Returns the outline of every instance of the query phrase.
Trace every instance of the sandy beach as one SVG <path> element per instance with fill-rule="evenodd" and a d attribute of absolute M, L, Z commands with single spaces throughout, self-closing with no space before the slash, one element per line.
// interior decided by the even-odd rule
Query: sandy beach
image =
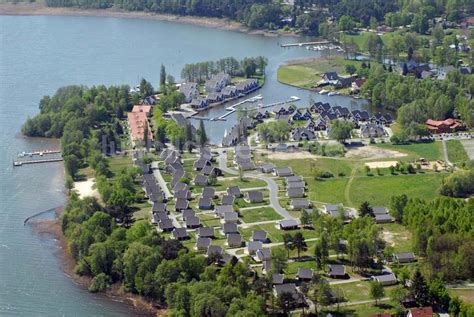
<path fill-rule="evenodd" d="M 80 198 L 89 197 L 94 197 L 99 198 L 99 194 L 96 187 L 95 186 L 95 180 L 94 178 L 90 178 L 84 181 L 79 181 L 74 183 L 74 188 L 73 190 L 78 194 Z"/>
<path fill-rule="evenodd" d="M 279 33 L 262 30 L 257 30 L 249 28 L 238 22 L 225 19 L 205 17 L 187 16 L 182 16 L 134 11 L 126 11 L 113 8 L 107 9 L 89 9 L 67 8 L 48 7 L 42 3 L 20 3 L 16 4 L 8 3 L 0 3 L 0 15 L 20 15 L 43 16 L 79 16 L 106 17 L 127 18 L 177 22 L 212 28 L 234 31 L 250 34 L 260 35 L 272 37 L 283 36 L 298 36 L 297 34 L 291 33 Z"/>

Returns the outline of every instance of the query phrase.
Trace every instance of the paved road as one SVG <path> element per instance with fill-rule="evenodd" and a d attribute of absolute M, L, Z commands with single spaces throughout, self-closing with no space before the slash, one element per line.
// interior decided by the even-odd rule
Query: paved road
<path fill-rule="evenodd" d="M 218 159 L 219 167 L 222 171 L 232 175 L 238 175 L 239 173 L 237 170 L 229 168 L 227 165 L 227 151 L 224 149 L 218 149 L 218 153 L 219 153 Z"/>
<path fill-rule="evenodd" d="M 153 174 L 161 188 L 164 193 L 166 199 L 173 197 L 162 175 L 160 170 L 158 169 L 154 169 L 153 172 Z"/>

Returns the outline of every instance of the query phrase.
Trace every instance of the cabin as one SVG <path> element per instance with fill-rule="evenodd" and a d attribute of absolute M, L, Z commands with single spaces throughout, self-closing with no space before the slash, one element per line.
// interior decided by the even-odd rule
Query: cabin
<path fill-rule="evenodd" d="M 274 285 L 275 295 L 276 293 L 277 298 L 281 297 L 284 294 L 289 294 L 293 297 L 293 301 L 291 303 L 293 309 L 299 307 L 303 307 L 307 305 L 305 300 L 303 294 L 299 292 L 294 283 L 289 283 L 285 284 L 278 284 Z"/>
<path fill-rule="evenodd" d="M 202 169 L 206 166 L 210 166 L 211 164 L 212 163 L 208 160 L 204 158 L 200 158 L 194 162 L 193 165 L 193 169 L 197 171 L 203 170 Z"/>
<path fill-rule="evenodd" d="M 224 94 L 222 93 L 210 93 L 207 97 L 208 102 L 211 103 L 216 103 L 221 102 L 225 100 Z"/>
<path fill-rule="evenodd" d="M 191 101 L 199 96 L 199 91 L 197 83 L 191 82 L 184 82 L 186 83 L 182 83 L 179 87 L 179 92 L 183 93 L 185 98 L 186 99 L 184 99 L 186 103 L 190 103 Z"/>
<path fill-rule="evenodd" d="M 236 198 L 238 198 L 242 197 L 242 192 L 241 194 L 240 187 L 238 186 L 232 186 L 228 188 L 227 187 L 226 193 L 227 191 L 227 194 Z"/>
<path fill-rule="evenodd" d="M 226 244 L 228 246 L 234 248 L 238 248 L 242 246 L 242 238 L 240 234 L 241 233 L 232 233 L 227 235 Z"/>
<path fill-rule="evenodd" d="M 199 97 L 194 99 L 193 99 L 190 104 L 193 109 L 200 110 L 207 108 L 209 105 L 209 104 L 208 100 L 204 98 Z"/>
<path fill-rule="evenodd" d="M 293 172 L 291 168 L 292 167 L 287 167 L 283 168 L 278 168 L 274 169 L 274 175 L 280 177 L 286 177 L 293 176 Z"/>
<path fill-rule="evenodd" d="M 329 267 L 327 274 L 327 276 L 331 277 L 332 278 L 346 278 L 347 276 L 346 270 L 344 265 L 334 264 L 330 264 Z"/>
<path fill-rule="evenodd" d="M 180 241 L 189 239 L 189 236 L 185 228 L 175 228 L 172 232 L 172 237 L 177 240 Z"/>
<path fill-rule="evenodd" d="M 175 206 L 175 211 L 180 212 L 183 210 L 188 209 L 189 205 L 189 201 L 186 199 L 181 198 L 177 199 Z"/>
<path fill-rule="evenodd" d="M 199 186 L 207 186 L 209 181 L 208 176 L 200 174 L 197 174 L 194 179 L 193 181 L 194 185 Z"/>
<path fill-rule="evenodd" d="M 394 221 L 393 217 L 392 217 L 388 214 L 375 214 L 374 217 L 375 221 L 377 224 L 390 223 Z"/>
<path fill-rule="evenodd" d="M 394 260 L 398 262 L 399 263 L 410 263 L 415 261 L 415 254 L 412 252 L 404 252 L 400 253 L 395 253 L 393 256 Z"/>
<path fill-rule="evenodd" d="M 263 192 L 259 191 L 247 191 L 245 197 L 245 201 L 249 203 L 260 203 L 264 201 L 264 197 Z"/>
<path fill-rule="evenodd" d="M 312 269 L 304 268 L 299 268 L 297 273 L 296 278 L 301 282 L 308 282 L 312 280 L 313 276 L 313 271 Z"/>
<path fill-rule="evenodd" d="M 434 316 L 432 307 L 424 307 L 420 308 L 416 307 L 418 308 L 411 308 L 408 313 L 407 316 L 408 317 L 432 317 Z"/>
<path fill-rule="evenodd" d="M 182 211 L 182 218 L 185 220 L 189 217 L 195 216 L 195 211 L 192 209 L 187 209 Z"/>
<path fill-rule="evenodd" d="M 290 202 L 290 208 L 294 210 L 301 210 L 310 208 L 311 204 L 311 203 L 308 199 L 300 198 L 295 198 L 297 199 L 292 199 Z"/>
<path fill-rule="evenodd" d="M 214 228 L 210 227 L 201 227 L 197 229 L 197 233 L 198 237 L 205 238 L 213 238 L 215 237 Z"/>
<path fill-rule="evenodd" d="M 264 109 L 259 109 L 259 110 L 255 112 L 255 113 L 252 117 L 253 119 L 259 121 L 257 122 L 262 122 L 270 117 L 270 112 L 268 110 Z"/>
<path fill-rule="evenodd" d="M 267 232 L 263 230 L 254 230 L 253 232 L 252 230 L 252 235 L 250 241 L 254 241 L 263 243 L 267 243 L 268 241 Z"/>
<path fill-rule="evenodd" d="M 175 193 L 174 197 L 178 200 L 181 199 L 187 200 L 191 199 L 192 194 L 190 190 L 186 189 L 184 190 L 180 190 L 176 192 Z"/>
<path fill-rule="evenodd" d="M 258 250 L 263 248 L 263 246 L 262 242 L 258 241 L 249 241 L 247 244 L 247 246 L 244 251 L 245 254 L 254 256 Z"/>
<path fill-rule="evenodd" d="M 224 253 L 223 247 L 215 245 L 210 245 L 207 249 L 207 254 L 206 252 L 207 257 L 212 256 L 222 256 Z"/>
<path fill-rule="evenodd" d="M 216 216 L 222 218 L 226 212 L 234 212 L 234 209 L 232 205 L 217 205 L 219 206 L 215 206 L 215 212 Z"/>
<path fill-rule="evenodd" d="M 172 231 L 174 228 L 174 226 L 172 220 L 168 218 L 169 219 L 163 219 L 158 222 L 158 226 L 161 231 L 166 232 Z"/>
<path fill-rule="evenodd" d="M 161 203 L 156 202 L 156 203 L 153 204 L 152 209 L 152 213 L 166 213 L 167 211 L 167 206 L 166 204 L 161 202 Z"/>
<path fill-rule="evenodd" d="M 383 127 L 380 125 L 372 123 L 368 123 L 366 124 L 361 126 L 361 136 L 365 138 L 378 138 L 383 137 L 387 134 L 386 133 Z"/>
<path fill-rule="evenodd" d="M 185 219 L 186 228 L 190 229 L 194 229 L 200 227 L 200 219 L 196 216 L 190 216 Z"/>
<path fill-rule="evenodd" d="M 310 107 L 310 111 L 317 113 L 330 112 L 331 108 L 330 104 L 328 103 L 316 102 Z"/>
<path fill-rule="evenodd" d="M 211 244 L 212 241 L 213 240 L 207 237 L 198 237 L 196 241 L 195 248 L 196 250 L 200 251 L 204 251 L 208 249 Z"/>
<path fill-rule="evenodd" d="M 201 173 L 206 176 L 212 176 L 210 175 L 217 177 L 222 176 L 223 174 L 221 170 L 219 168 L 207 165 L 202 168 Z"/>
<path fill-rule="evenodd" d="M 225 224 L 228 223 L 238 223 L 239 219 L 238 217 L 238 213 L 236 212 L 224 212 L 223 216 L 221 220 L 221 223 Z"/>
<path fill-rule="evenodd" d="M 298 224 L 296 220 L 292 219 L 284 219 L 286 220 L 281 220 L 279 223 L 279 228 L 282 230 L 294 230 L 298 228 Z"/>
<path fill-rule="evenodd" d="M 198 208 L 201 210 L 211 210 L 213 207 L 213 202 L 211 198 L 209 197 L 201 197 L 198 202 Z"/>
<path fill-rule="evenodd" d="M 397 280 L 394 274 L 392 273 L 388 274 L 381 274 L 383 275 L 372 276 L 372 280 L 377 282 L 384 286 L 388 286 L 397 284 Z"/>
<path fill-rule="evenodd" d="M 293 130 L 291 134 L 293 140 L 298 142 L 301 141 L 308 141 L 316 139 L 316 136 L 313 131 L 305 127 L 298 127 L 294 129 Z"/>
<path fill-rule="evenodd" d="M 233 233 L 238 233 L 237 224 L 235 223 L 226 223 L 222 225 L 221 230 L 224 235 L 227 235 Z"/>
<path fill-rule="evenodd" d="M 276 166 L 274 164 L 270 163 L 266 163 L 262 165 L 259 169 L 262 173 L 266 173 L 267 174 L 273 172 L 273 170 L 274 170 Z"/>
<path fill-rule="evenodd" d="M 255 255 L 254 260 L 258 262 L 263 262 L 271 260 L 271 249 L 269 248 L 262 248 L 258 250 L 257 250 Z"/>
<path fill-rule="evenodd" d="M 210 79 L 205 82 L 205 88 L 208 93 L 217 92 L 221 92 L 225 87 L 231 83 L 231 79 L 230 75 L 223 72 L 217 74 L 212 76 Z"/>
<path fill-rule="evenodd" d="M 215 193 L 215 189 L 212 187 L 204 187 L 202 190 L 202 197 L 213 199 L 216 197 Z"/>
<path fill-rule="evenodd" d="M 225 206 L 226 205 L 233 205 L 235 198 L 233 195 L 223 195 L 221 199 L 221 205 Z"/>
<path fill-rule="evenodd" d="M 303 188 L 287 188 L 286 192 L 286 196 L 289 198 L 303 198 L 305 195 L 305 189 Z"/>

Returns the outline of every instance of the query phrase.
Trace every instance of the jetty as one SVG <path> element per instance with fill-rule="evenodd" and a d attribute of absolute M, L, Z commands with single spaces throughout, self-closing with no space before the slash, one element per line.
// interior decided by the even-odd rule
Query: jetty
<path fill-rule="evenodd" d="M 298 47 L 313 45 L 320 45 L 329 44 L 332 42 L 325 40 L 327 41 L 323 41 L 305 42 L 298 43 L 282 44 L 279 46 L 283 47 L 295 47 L 300 46 Z"/>
<path fill-rule="evenodd" d="M 46 163 L 63 161 L 63 158 L 59 150 L 40 150 L 42 151 L 26 152 L 22 152 L 18 153 L 16 158 L 13 161 L 13 166 L 16 167 L 22 166 L 27 164 L 31 164 Z"/>

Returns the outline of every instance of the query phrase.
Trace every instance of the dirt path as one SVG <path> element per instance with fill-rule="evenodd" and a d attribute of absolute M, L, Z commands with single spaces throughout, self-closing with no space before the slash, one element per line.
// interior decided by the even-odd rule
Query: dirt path
<path fill-rule="evenodd" d="M 350 188 L 357 172 L 359 168 L 359 167 L 357 164 L 352 170 L 348 183 L 347 183 L 344 191 L 344 195 L 347 203 L 347 205 L 351 206 L 355 206 L 354 205 L 350 197 Z"/>

